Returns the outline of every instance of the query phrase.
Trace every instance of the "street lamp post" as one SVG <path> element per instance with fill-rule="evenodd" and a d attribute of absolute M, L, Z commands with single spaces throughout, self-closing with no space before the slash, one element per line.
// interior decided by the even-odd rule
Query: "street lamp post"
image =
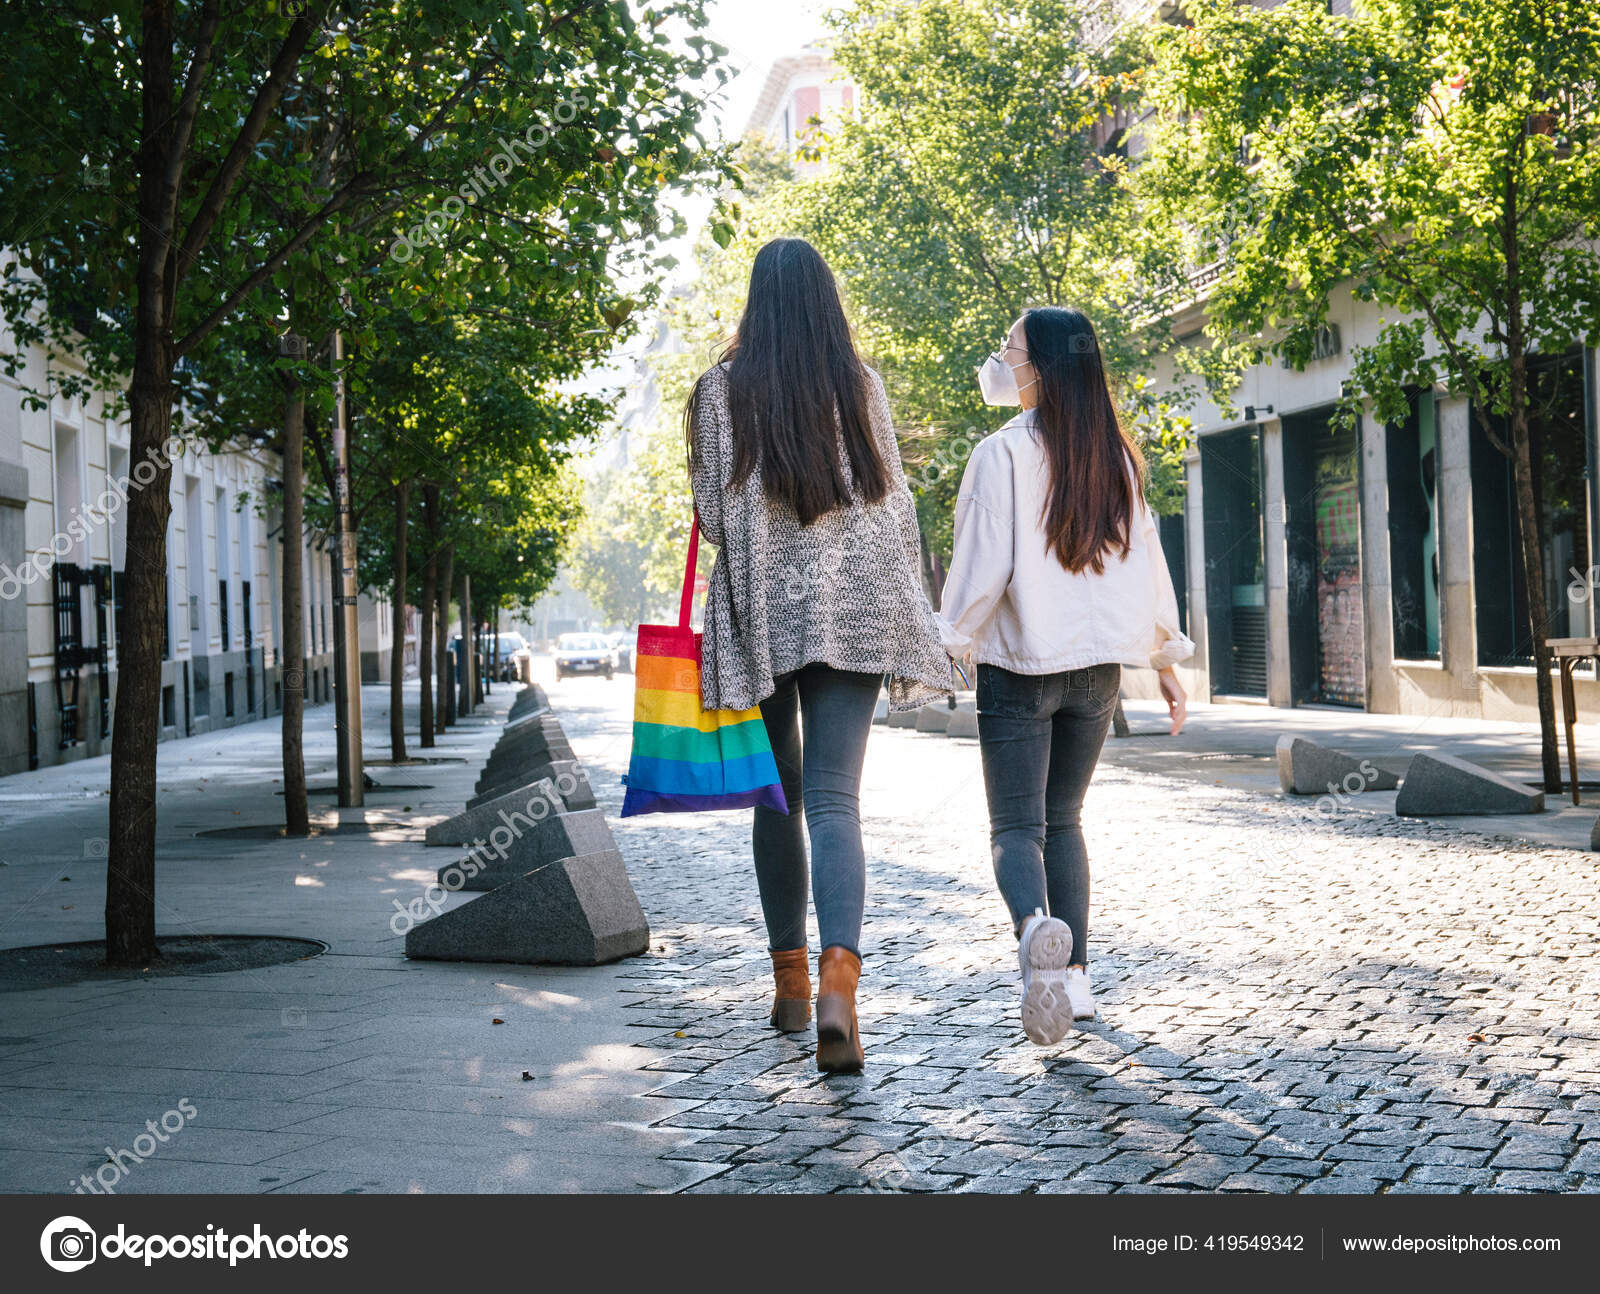
<path fill-rule="evenodd" d="M 356 549 L 351 494 L 347 389 L 343 367 L 344 355 L 342 332 L 335 332 L 333 341 L 334 361 L 337 372 L 335 388 L 336 411 L 333 426 L 336 531 L 335 558 L 335 619 L 339 632 L 336 636 L 335 686 L 338 801 L 340 807 L 361 807 L 364 803 L 361 696 L 360 691 L 358 596 Z"/>

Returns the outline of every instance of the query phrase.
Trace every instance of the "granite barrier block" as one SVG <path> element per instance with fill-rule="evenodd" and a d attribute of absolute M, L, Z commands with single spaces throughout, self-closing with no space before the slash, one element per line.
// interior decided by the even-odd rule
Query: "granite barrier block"
<path fill-rule="evenodd" d="M 567 741 L 543 739 L 536 741 L 529 740 L 512 751 L 492 756 L 481 771 L 474 789 L 474 794 L 480 794 L 491 786 L 516 777 L 535 766 L 559 760 L 575 760 L 575 754 Z"/>
<path fill-rule="evenodd" d="M 497 741 L 503 741 L 510 737 L 520 735 L 530 730 L 539 729 L 557 734 L 563 735 L 558 717 L 552 712 L 547 710 L 537 710 L 525 714 L 518 718 L 507 721 Z"/>
<path fill-rule="evenodd" d="M 405 955 L 418 959 L 537 964 L 597 965 L 646 952 L 650 930 L 620 855 L 614 848 L 558 859 L 509 880 L 468 903 L 412 927 L 406 934 Z"/>
<path fill-rule="evenodd" d="M 480 804 L 500 797 L 541 778 L 559 779 L 563 768 L 580 770 L 573 775 L 583 778 L 587 787 L 587 778 L 581 771 L 581 766 L 575 760 L 549 760 L 522 768 L 509 770 L 486 784 L 463 806 L 472 809 Z M 586 808 L 595 806 L 574 804 L 568 808 Z"/>
<path fill-rule="evenodd" d="M 506 770 L 525 767 L 531 762 L 562 758 L 567 759 L 574 758 L 570 744 L 564 737 L 541 734 L 531 734 L 513 744 L 501 746 L 491 753 L 485 762 L 480 775 L 497 775 Z"/>
<path fill-rule="evenodd" d="M 524 770 L 519 779 L 490 788 L 483 793 L 476 794 L 466 802 L 465 808 L 470 809 L 541 779 L 557 780 L 564 775 L 580 780 L 583 788 L 589 785 L 581 765 L 576 760 L 551 760 Z M 569 802 L 568 809 L 595 807 L 591 804 L 573 804 Z"/>
<path fill-rule="evenodd" d="M 1275 748 L 1281 789 L 1287 794 L 1318 796 L 1332 794 L 1352 794 L 1368 790 L 1394 790 L 1399 784 L 1399 779 L 1393 774 L 1379 769 L 1369 760 L 1359 760 L 1338 750 L 1321 746 L 1299 737 L 1286 734 L 1279 737 Z"/>
<path fill-rule="evenodd" d="M 945 734 L 952 737 L 976 738 L 979 734 L 977 712 L 973 709 L 959 709 L 952 713 Z"/>
<path fill-rule="evenodd" d="M 1516 782 L 1467 761 L 1443 754 L 1418 754 L 1410 761 L 1396 800 L 1396 815 L 1421 817 L 1438 816 L 1538 813 L 1544 810 L 1544 793 Z"/>
<path fill-rule="evenodd" d="M 905 710 L 903 711 L 890 711 L 886 720 L 887 726 L 893 728 L 915 728 L 920 710 Z"/>
<path fill-rule="evenodd" d="M 549 705 L 548 697 L 544 689 L 539 684 L 527 684 L 520 689 L 508 713 L 508 719 L 516 719 L 533 710 L 548 709 Z"/>
<path fill-rule="evenodd" d="M 953 712 L 945 701 L 927 703 L 915 712 L 915 729 L 920 732 L 946 732 Z"/>
<path fill-rule="evenodd" d="M 563 858 L 616 849 L 615 843 L 601 810 L 586 810 L 563 814 L 555 814 L 535 821 L 531 814 L 506 813 L 467 856 L 438 870 L 438 883 L 449 890 L 490 890 L 535 868 Z"/>
<path fill-rule="evenodd" d="M 502 825 L 501 813 L 513 818 L 529 817 L 537 821 L 553 813 L 564 813 L 595 808 L 595 803 L 586 779 L 580 780 L 567 773 L 558 781 L 548 778 L 540 778 L 464 811 L 445 821 L 428 827 L 424 836 L 426 845 L 464 845 L 487 837 L 496 826 Z"/>

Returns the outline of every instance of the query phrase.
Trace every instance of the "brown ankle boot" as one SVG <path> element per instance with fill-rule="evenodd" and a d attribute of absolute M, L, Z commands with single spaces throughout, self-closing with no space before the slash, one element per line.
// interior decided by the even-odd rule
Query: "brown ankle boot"
<path fill-rule="evenodd" d="M 809 1024 L 811 1017 L 810 996 L 811 990 L 809 974 L 807 948 L 802 947 L 791 950 L 775 950 L 771 952 L 776 988 L 770 1021 L 773 1026 L 785 1032 L 803 1031 Z"/>
<path fill-rule="evenodd" d="M 841 946 L 826 947 L 819 956 L 819 994 L 817 1004 L 817 1063 L 819 1071 L 826 1073 L 857 1073 L 863 1068 L 864 1058 L 857 1023 L 855 1001 L 861 963 L 858 955 Z"/>

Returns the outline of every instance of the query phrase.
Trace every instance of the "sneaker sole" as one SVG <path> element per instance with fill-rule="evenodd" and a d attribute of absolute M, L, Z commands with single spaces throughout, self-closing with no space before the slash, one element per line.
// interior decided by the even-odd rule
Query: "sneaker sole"
<path fill-rule="evenodd" d="M 1028 955 L 1031 982 L 1021 998 L 1020 1013 L 1025 1034 L 1037 1045 L 1047 1046 L 1057 1043 L 1073 1029 L 1073 1009 L 1066 989 L 1065 978 L 1072 951 L 1071 931 L 1062 923 L 1051 918 L 1051 927 L 1035 932 L 1029 942 Z"/>

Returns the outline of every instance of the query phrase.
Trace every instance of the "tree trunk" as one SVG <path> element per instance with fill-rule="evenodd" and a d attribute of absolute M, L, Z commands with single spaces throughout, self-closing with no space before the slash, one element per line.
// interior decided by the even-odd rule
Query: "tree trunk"
<path fill-rule="evenodd" d="M 291 390 L 286 407 L 283 442 L 284 501 L 282 531 L 283 547 L 282 618 L 283 640 L 280 646 L 280 673 L 282 692 L 281 735 L 286 835 L 307 837 L 310 829 L 303 746 L 304 703 L 306 675 L 305 649 L 304 540 L 304 397 L 297 383 Z"/>
<path fill-rule="evenodd" d="M 439 702 L 437 717 L 441 732 L 457 718 L 456 700 L 457 694 L 455 675 L 451 672 L 448 647 L 449 633 L 449 610 L 454 569 L 454 546 L 452 542 L 445 547 L 442 575 L 438 587 L 438 622 Z"/>
<path fill-rule="evenodd" d="M 486 630 L 481 622 L 474 616 L 473 630 L 474 634 L 473 673 L 473 699 L 475 708 L 482 705 L 486 692 L 483 666 L 487 664 L 487 645 Z"/>
<path fill-rule="evenodd" d="M 407 581 L 407 518 L 409 498 L 409 481 L 401 481 L 393 486 L 395 515 L 394 568 L 395 591 L 392 606 L 393 639 L 391 649 L 390 712 L 391 757 L 397 764 L 406 760 L 403 674 L 404 653 L 403 646 Z"/>
<path fill-rule="evenodd" d="M 1545 792 L 1558 793 L 1563 789 L 1551 676 L 1552 656 L 1547 639 L 1549 623 L 1543 569 L 1542 521 L 1533 483 L 1528 405 L 1525 325 L 1520 277 L 1519 193 L 1516 169 L 1510 166 L 1505 176 L 1501 232 L 1506 278 L 1506 351 L 1509 371 L 1508 410 L 1512 436 L 1514 478 L 1541 737 L 1541 760 Z"/>
<path fill-rule="evenodd" d="M 426 749 L 435 745 L 432 677 L 434 668 L 434 603 L 436 592 L 436 554 L 431 552 L 423 568 L 419 612 L 419 631 L 418 660 L 420 689 L 419 706 L 419 721 L 420 745 Z"/>
<path fill-rule="evenodd" d="M 170 511 L 171 462 L 166 453 L 174 398 L 173 304 L 171 191 L 167 179 L 173 140 L 172 86 L 173 16 L 171 5 L 144 8 L 139 53 L 142 76 L 142 108 L 138 157 L 140 234 L 138 239 L 133 364 L 129 394 L 131 483 L 127 504 L 126 543 L 129 556 L 124 577 L 123 629 L 111 753 L 105 916 L 105 957 L 111 967 L 137 967 L 160 958 L 155 933 L 156 762 L 160 715 L 162 629 L 166 616 L 166 535 Z M 142 479 L 137 468 L 148 465 L 152 474 Z"/>
<path fill-rule="evenodd" d="M 474 704 L 475 654 L 472 627 L 470 585 L 470 574 L 464 570 L 461 577 L 461 588 L 459 608 L 461 649 L 460 696 L 458 702 L 458 712 L 464 715 L 472 713 Z"/>
<path fill-rule="evenodd" d="M 125 563 L 123 629 L 112 741 L 105 911 L 107 965 L 134 968 L 160 958 L 155 933 L 156 758 L 160 716 L 161 660 L 166 603 L 166 534 L 171 509 L 170 490 L 171 464 L 165 453 L 172 413 L 172 356 L 164 335 L 140 328 L 130 392 L 132 482 L 127 501 L 127 551 L 143 559 Z M 136 468 L 149 463 L 154 475 L 141 482 Z"/>
<path fill-rule="evenodd" d="M 497 603 L 490 609 L 490 613 L 486 618 L 486 641 L 487 663 L 485 682 L 485 691 L 492 691 L 492 685 L 500 676 L 499 626 L 500 620 L 500 611 Z"/>
<path fill-rule="evenodd" d="M 1541 761 L 1545 791 L 1559 794 L 1563 786 L 1552 680 L 1553 656 L 1547 641 L 1548 615 L 1543 565 L 1542 520 L 1534 491 L 1526 394 L 1526 358 L 1519 353 L 1511 361 L 1510 413 L 1514 455 L 1514 479 L 1520 535 L 1541 736 Z"/>

